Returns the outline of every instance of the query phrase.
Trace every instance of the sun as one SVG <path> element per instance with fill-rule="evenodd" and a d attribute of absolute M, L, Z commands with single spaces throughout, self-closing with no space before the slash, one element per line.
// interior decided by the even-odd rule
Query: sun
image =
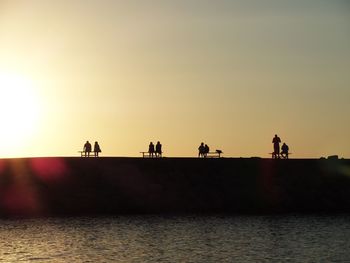
<path fill-rule="evenodd" d="M 39 113 L 39 107 L 37 98 L 31 81 L 23 76 L 6 73 L 0 73 L 0 120 L 1 124 L 0 129 L 0 151 L 1 155 L 13 155 L 14 151 L 21 147 L 23 147 L 26 139 L 30 138 L 38 125 Z"/>

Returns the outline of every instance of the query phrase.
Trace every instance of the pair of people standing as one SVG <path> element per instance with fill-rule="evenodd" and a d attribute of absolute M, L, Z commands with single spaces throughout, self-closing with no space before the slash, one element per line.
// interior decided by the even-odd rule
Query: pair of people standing
<path fill-rule="evenodd" d="M 205 146 L 203 142 L 202 142 L 199 147 L 198 150 L 199 150 L 198 157 L 201 157 L 206 158 L 208 153 L 209 153 L 209 149 L 210 150 L 208 145 L 206 143 Z"/>
<path fill-rule="evenodd" d="M 92 147 L 89 141 L 87 141 L 84 145 L 83 149 L 85 156 L 85 157 L 89 157 L 92 150 Z M 99 157 L 98 156 L 101 151 L 101 149 L 97 141 L 96 141 L 94 145 L 94 151 L 93 149 L 94 155 L 95 157 Z"/>
<path fill-rule="evenodd" d="M 155 154 L 155 157 L 162 157 L 162 146 L 159 141 L 158 141 L 155 147 L 153 143 L 154 142 L 150 142 L 149 147 L 149 151 L 148 149 L 149 155 L 149 156 L 153 158 Z"/>
<path fill-rule="evenodd" d="M 272 141 L 274 149 L 274 152 L 272 154 L 272 158 L 277 159 L 277 158 L 279 159 L 281 155 L 283 157 L 281 158 L 288 159 L 289 155 L 289 149 L 288 144 L 287 146 L 284 142 L 281 148 L 281 154 L 280 151 L 280 146 L 281 140 L 276 134 Z"/>

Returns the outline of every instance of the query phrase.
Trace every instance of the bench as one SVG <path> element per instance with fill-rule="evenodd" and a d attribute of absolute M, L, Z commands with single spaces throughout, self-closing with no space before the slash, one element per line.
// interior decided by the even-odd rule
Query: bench
<path fill-rule="evenodd" d="M 273 159 L 288 159 L 289 157 L 289 155 L 293 154 L 289 152 L 288 153 L 288 157 L 285 153 L 281 154 L 283 153 L 278 154 L 281 156 L 278 158 L 277 157 L 276 155 L 274 152 L 268 154 L 271 154 L 271 158 Z"/>
<path fill-rule="evenodd" d="M 148 157 L 148 158 L 152 158 L 151 152 L 150 154 L 147 150 L 147 152 L 139 152 L 141 153 L 143 158 Z M 156 158 L 161 157 L 162 157 L 162 153 L 158 156 L 157 157 L 156 152 L 153 153 L 153 158 L 156 157 Z"/>
<path fill-rule="evenodd" d="M 220 150 L 216 150 L 215 152 L 210 152 L 206 153 L 205 157 L 210 158 L 221 158 L 221 154 L 224 153 Z"/>
<path fill-rule="evenodd" d="M 91 151 L 89 156 L 88 155 L 88 153 L 84 151 L 78 151 L 79 154 L 80 152 L 81 157 L 93 157 L 98 157 L 98 154 L 101 152 L 97 152 L 97 156 L 96 156 L 94 151 Z"/>

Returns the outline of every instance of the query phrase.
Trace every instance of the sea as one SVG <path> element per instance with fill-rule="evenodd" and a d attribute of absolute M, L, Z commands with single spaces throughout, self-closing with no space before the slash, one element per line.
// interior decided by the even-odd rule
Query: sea
<path fill-rule="evenodd" d="M 29 219 L 0 219 L 0 262 L 243 262 L 350 262 L 350 215 L 346 214 L 336 215 L 271 215 L 267 216 L 239 215 L 188 215 L 184 216 L 174 215 L 138 215 L 94 217 L 68 217 Z"/>

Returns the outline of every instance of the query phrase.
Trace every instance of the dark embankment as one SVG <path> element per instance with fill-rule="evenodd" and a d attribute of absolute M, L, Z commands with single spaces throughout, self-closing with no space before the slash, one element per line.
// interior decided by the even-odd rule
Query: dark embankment
<path fill-rule="evenodd" d="M 285 213 L 304 212 L 308 213 L 319 212 L 350 212 L 350 160 L 274 160 L 253 158 L 249 159 L 233 159 L 229 158 L 215 159 L 175 158 L 151 159 L 129 158 L 30 158 L 26 159 L 0 159 L 0 216 L 35 216 L 138 213 Z"/>

